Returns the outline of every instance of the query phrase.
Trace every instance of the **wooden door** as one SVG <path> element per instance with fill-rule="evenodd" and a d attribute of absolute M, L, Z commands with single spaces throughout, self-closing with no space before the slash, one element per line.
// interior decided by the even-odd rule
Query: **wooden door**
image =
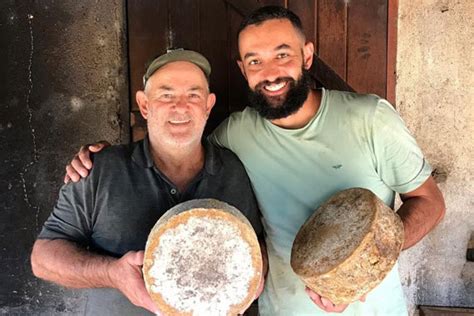
<path fill-rule="evenodd" d="M 365 93 L 375 93 L 394 102 L 395 54 L 396 14 L 397 0 L 361 0 L 355 1 L 337 0 L 134 0 L 127 2 L 130 81 L 132 139 L 137 140 L 143 137 L 146 130 L 146 125 L 139 112 L 135 100 L 135 92 L 142 88 L 142 76 L 145 70 L 145 65 L 155 57 L 165 52 L 167 48 L 185 48 L 199 51 L 208 58 L 212 66 L 211 90 L 217 94 L 217 103 L 208 122 L 206 133 L 213 129 L 232 112 L 243 109 L 246 105 L 247 85 L 236 64 L 237 56 L 237 29 L 244 16 L 261 6 L 273 4 L 287 7 L 300 16 L 308 39 L 314 42 L 316 49 L 315 61 L 311 71 L 316 83 L 330 89 L 349 90 Z"/>

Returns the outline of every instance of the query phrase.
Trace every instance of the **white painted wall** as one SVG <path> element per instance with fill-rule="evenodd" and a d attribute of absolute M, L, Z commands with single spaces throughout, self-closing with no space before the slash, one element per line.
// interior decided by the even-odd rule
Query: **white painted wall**
<path fill-rule="evenodd" d="M 415 312 L 414 305 L 463 306 L 474 307 L 474 262 L 466 262 L 466 249 L 471 234 L 474 230 L 474 55 L 474 0 L 399 0 L 397 72 L 397 108 L 420 145 L 432 165 L 439 173 L 437 180 L 446 200 L 447 212 L 445 219 L 434 231 L 419 244 L 403 253 L 401 259 L 401 275 L 411 312 Z"/>

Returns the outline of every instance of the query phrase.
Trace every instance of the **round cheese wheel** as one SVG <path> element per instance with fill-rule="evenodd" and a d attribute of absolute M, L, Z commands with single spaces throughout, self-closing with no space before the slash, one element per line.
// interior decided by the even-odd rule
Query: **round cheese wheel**
<path fill-rule="evenodd" d="M 143 273 L 147 290 L 160 311 L 166 315 L 236 315 L 249 306 L 254 299 L 262 277 L 262 258 L 257 237 L 249 221 L 235 208 L 223 202 L 211 199 L 185 201 L 167 211 L 155 225 L 149 235 L 146 246 Z"/>
<path fill-rule="evenodd" d="M 396 213 L 388 207 L 374 194 L 368 190 L 360 188 L 354 188 L 339 192 L 319 207 L 300 229 L 294 241 L 291 256 L 291 265 L 294 271 L 310 289 L 322 296 L 328 298 L 335 304 L 348 304 L 358 299 L 379 284 L 392 269 L 400 253 L 404 240 L 404 229 L 402 221 Z"/>

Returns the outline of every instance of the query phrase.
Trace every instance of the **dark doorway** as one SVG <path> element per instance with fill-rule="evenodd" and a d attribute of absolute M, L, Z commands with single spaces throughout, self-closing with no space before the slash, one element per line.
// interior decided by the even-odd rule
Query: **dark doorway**
<path fill-rule="evenodd" d="M 377 0 L 346 1 L 341 0 L 146 0 L 127 1 L 130 78 L 132 140 L 143 138 L 147 126 L 141 117 L 134 99 L 135 92 L 142 87 L 142 77 L 146 63 L 169 48 L 185 48 L 199 51 L 208 58 L 212 66 L 211 90 L 217 94 L 217 103 L 209 120 L 206 132 L 211 131 L 232 112 L 243 109 L 246 104 L 246 84 L 235 62 L 238 56 L 236 32 L 244 16 L 259 6 L 273 4 L 287 7 L 299 15 L 303 23 L 308 40 L 315 42 L 316 52 L 315 60 L 312 70 L 313 76 L 319 84 L 330 89 L 351 90 L 363 93 L 376 93 L 394 103 L 394 97 L 396 13 L 397 1 Z"/>

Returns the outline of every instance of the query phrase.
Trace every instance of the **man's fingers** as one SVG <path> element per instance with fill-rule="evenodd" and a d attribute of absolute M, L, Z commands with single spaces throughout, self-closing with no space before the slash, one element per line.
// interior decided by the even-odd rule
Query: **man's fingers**
<path fill-rule="evenodd" d="M 102 150 L 102 149 L 106 147 L 111 146 L 111 144 L 109 142 L 105 141 L 101 141 L 87 146 L 90 151 L 93 152 L 98 152 Z"/>
<path fill-rule="evenodd" d="M 70 166 L 74 169 L 75 173 L 79 174 L 82 177 L 87 177 L 88 173 L 89 173 L 88 169 L 85 168 L 83 164 L 78 157 L 77 155 L 72 161 L 71 160 Z M 68 171 L 68 175 L 73 179 L 73 178 L 69 172 Z"/>
<path fill-rule="evenodd" d="M 82 176 L 84 178 L 88 176 L 89 172 L 93 165 L 90 156 L 91 152 L 94 153 L 101 151 L 104 148 L 111 145 L 106 141 L 103 141 L 89 145 L 82 146 L 77 154 L 66 168 L 66 175 L 63 182 L 67 184 L 71 180 L 75 182 L 79 181 Z"/>
<path fill-rule="evenodd" d="M 152 300 L 145 288 L 143 288 L 143 291 L 145 291 L 141 294 L 142 300 L 140 305 L 146 309 L 156 314 L 157 315 L 161 315 L 159 309 L 157 308 L 155 304 Z"/>
<path fill-rule="evenodd" d="M 317 305 L 324 309 L 325 306 L 324 305 L 321 300 L 321 296 L 320 296 L 316 293 L 311 290 L 307 287 L 305 289 L 306 292 L 309 296 L 312 301 Z"/>
<path fill-rule="evenodd" d="M 130 301 L 134 305 L 142 307 L 160 316 L 160 312 L 158 308 L 152 300 L 146 288 L 144 280 L 139 266 L 143 265 L 144 251 L 129 251 L 121 258 L 117 260 L 112 268 L 112 276 L 114 287 L 120 290 Z"/>
<path fill-rule="evenodd" d="M 136 287 L 134 295 L 138 295 L 139 301 L 139 305 L 152 312 L 158 315 L 160 315 L 160 311 L 152 300 L 146 288 L 144 281 L 140 276 L 137 280 Z M 140 252 L 132 253 L 130 257 L 137 261 L 134 262 L 143 262 L 143 251 L 138 251 Z"/>
<path fill-rule="evenodd" d="M 144 285 L 143 281 L 141 281 L 141 284 L 137 284 L 132 293 L 129 294 L 136 298 L 135 299 L 131 299 L 131 302 L 136 305 L 144 308 L 155 314 L 160 315 L 160 311 L 152 300 Z"/>
<path fill-rule="evenodd" d="M 80 176 L 73 167 L 70 166 L 72 165 L 67 165 L 66 168 L 66 176 L 68 176 L 73 182 L 77 182 L 79 181 L 81 177 Z"/>
<path fill-rule="evenodd" d="M 97 152 L 89 149 L 93 146 L 89 146 L 85 145 L 87 146 L 82 146 L 79 151 L 77 156 L 79 159 L 79 161 L 85 168 L 90 169 L 92 168 L 92 162 L 90 159 L 90 152 Z"/>
<path fill-rule="evenodd" d="M 309 296 L 312 301 L 322 309 L 327 312 L 331 312 L 340 313 L 344 311 L 347 307 L 348 305 L 343 304 L 339 305 L 336 305 L 332 303 L 329 299 L 322 297 L 318 294 L 314 292 L 306 286 L 305 290 L 306 292 Z"/>
<path fill-rule="evenodd" d="M 334 306 L 334 305 L 330 300 L 323 297 L 321 297 L 321 301 L 323 305 L 327 308 L 333 308 Z"/>
<path fill-rule="evenodd" d="M 98 152 L 100 151 L 104 148 L 104 144 L 100 143 L 97 143 L 87 146 L 87 149 L 90 151 L 96 153 L 94 152 Z"/>

